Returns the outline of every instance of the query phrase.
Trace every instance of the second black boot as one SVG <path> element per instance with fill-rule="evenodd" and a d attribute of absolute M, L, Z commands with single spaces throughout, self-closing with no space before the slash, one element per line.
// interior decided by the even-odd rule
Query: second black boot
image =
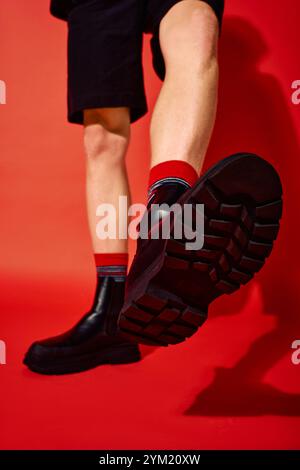
<path fill-rule="evenodd" d="M 166 240 L 162 237 L 138 243 L 136 255 L 129 273 L 125 302 L 121 312 L 119 323 L 120 330 L 130 338 L 141 343 L 164 346 L 179 343 L 194 334 L 207 318 L 208 308 L 212 301 L 223 294 L 231 294 L 250 281 L 255 273 L 261 269 L 271 252 L 279 230 L 279 223 L 282 212 L 282 189 L 280 179 L 275 169 L 259 156 L 247 153 L 240 153 L 221 160 L 200 178 L 193 186 L 182 194 L 178 193 L 177 203 L 183 208 L 186 204 L 192 208 L 192 226 L 195 227 L 196 215 L 200 204 L 204 204 L 204 245 L 198 249 L 191 249 L 186 245 L 187 239 L 172 237 Z M 156 198 L 162 203 L 172 199 L 172 186 L 163 185 L 158 191 Z"/>
<path fill-rule="evenodd" d="M 117 319 L 124 301 L 125 283 L 126 278 L 122 268 L 117 266 L 104 269 L 104 271 L 98 268 L 97 285 L 93 304 L 90 310 L 73 328 L 61 335 L 33 343 L 26 354 L 23 363 L 31 370 L 41 374 L 58 375 L 84 371 L 105 364 L 125 364 L 140 361 L 140 353 L 137 345 L 123 338 L 122 334 L 116 332 Z"/>

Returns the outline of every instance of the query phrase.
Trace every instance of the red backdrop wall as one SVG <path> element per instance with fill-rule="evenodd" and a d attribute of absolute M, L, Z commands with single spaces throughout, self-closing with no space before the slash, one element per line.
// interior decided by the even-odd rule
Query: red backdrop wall
<path fill-rule="evenodd" d="M 198 334 L 186 343 L 173 348 L 157 349 L 144 348 L 144 361 L 135 365 L 99 368 L 83 374 L 66 377 L 42 377 L 29 373 L 21 364 L 23 353 L 32 340 L 60 332 L 75 322 L 89 306 L 94 286 L 94 270 L 86 218 L 84 195 L 84 164 L 81 127 L 66 124 L 66 25 L 48 15 L 48 0 L 2 0 L 0 7 L 0 77 L 7 85 L 7 103 L 0 106 L 0 338 L 7 344 L 7 365 L 0 365 L 0 449 L 77 448 L 300 448 L 299 428 L 300 420 L 300 367 L 291 363 L 291 342 L 300 338 L 299 291 L 299 220 L 298 195 L 300 164 L 299 142 L 300 107 L 291 102 L 291 83 L 300 78 L 298 39 L 299 0 L 247 0 L 228 0 L 220 46 L 221 75 L 219 112 L 206 166 L 226 155 L 241 150 L 256 151 L 273 163 L 281 174 L 284 186 L 285 208 L 281 233 L 270 262 L 252 284 L 233 296 L 219 299 L 211 310 L 210 319 Z M 148 115 L 133 126 L 133 136 L 128 158 L 128 166 L 134 201 L 144 201 L 149 160 Z M 148 40 L 146 36 L 144 52 L 146 85 L 151 110 L 161 84 L 152 71 Z"/>

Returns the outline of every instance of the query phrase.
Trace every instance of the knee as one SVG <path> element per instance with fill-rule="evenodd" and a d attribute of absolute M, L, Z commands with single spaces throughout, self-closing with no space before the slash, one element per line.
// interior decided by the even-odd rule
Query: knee
<path fill-rule="evenodd" d="M 85 128 L 84 133 L 84 147 L 88 165 L 92 166 L 97 165 L 114 166 L 122 164 L 124 161 L 128 144 L 128 138 L 122 135 L 110 131 L 100 124 L 92 125 Z"/>
<path fill-rule="evenodd" d="M 217 62 L 217 51 L 219 32 L 219 24 L 215 13 L 211 7 L 205 2 L 197 0 L 184 0 L 174 5 L 161 22 L 160 27 L 160 41 L 167 68 L 173 64 L 182 66 L 186 62 L 191 66 L 201 71 L 209 67 Z"/>
<path fill-rule="evenodd" d="M 84 147 L 88 165 L 92 166 L 97 165 L 114 166 L 123 164 L 128 146 L 130 135 L 130 124 L 129 113 L 123 112 L 118 112 L 117 109 L 99 109 L 95 110 L 87 110 L 84 114 Z"/>

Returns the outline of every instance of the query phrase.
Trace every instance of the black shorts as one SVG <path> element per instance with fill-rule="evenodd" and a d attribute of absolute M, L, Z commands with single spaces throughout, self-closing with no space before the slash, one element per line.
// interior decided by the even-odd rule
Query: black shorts
<path fill-rule="evenodd" d="M 170 8 L 181 0 L 76 0 L 75 5 L 68 15 L 68 122 L 83 124 L 83 109 L 106 107 L 129 107 L 131 123 L 135 121 L 144 115 L 147 111 L 147 103 L 145 94 L 142 61 L 142 49 L 143 33 L 152 33 L 151 46 L 153 57 L 153 68 L 162 81 L 165 74 L 164 61 L 160 47 L 158 34 L 160 21 Z M 213 8 L 221 25 L 224 6 L 224 0 L 203 0 Z"/>

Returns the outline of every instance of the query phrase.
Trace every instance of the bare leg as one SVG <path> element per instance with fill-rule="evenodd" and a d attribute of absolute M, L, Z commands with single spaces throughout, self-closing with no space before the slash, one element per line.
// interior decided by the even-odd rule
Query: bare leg
<path fill-rule="evenodd" d="M 198 0 L 183 0 L 172 7 L 160 23 L 160 43 L 166 66 L 166 76 L 152 116 L 151 129 L 152 166 L 167 160 L 184 160 L 191 164 L 197 171 L 201 169 L 207 149 L 215 119 L 217 100 L 218 70 L 217 52 L 218 36 L 218 21 L 211 7 L 205 3 Z"/>
<path fill-rule="evenodd" d="M 114 240 L 109 239 L 101 240 L 96 236 L 96 226 L 99 220 L 96 215 L 97 207 L 101 204 L 106 203 L 112 204 L 117 210 L 117 218 L 118 216 L 119 196 L 127 196 L 130 205 L 130 197 L 125 162 L 125 157 L 128 146 L 130 134 L 130 121 L 128 108 L 102 108 L 100 109 L 92 109 L 84 111 L 84 140 L 87 159 L 87 204 L 88 216 L 94 252 L 97 253 L 122 253 L 127 251 L 127 240 L 117 238 Z"/>

